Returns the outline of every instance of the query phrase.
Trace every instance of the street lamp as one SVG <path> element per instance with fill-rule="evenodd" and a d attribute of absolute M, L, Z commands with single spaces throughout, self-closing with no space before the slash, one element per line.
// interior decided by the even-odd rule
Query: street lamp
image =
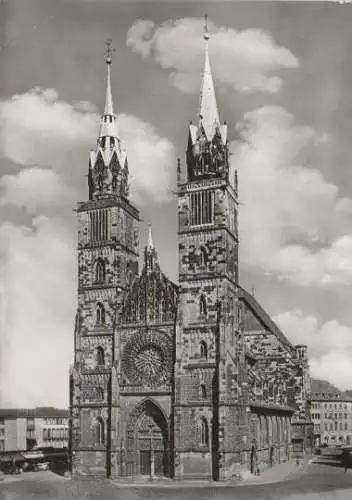
<path fill-rule="evenodd" d="M 149 478 L 151 482 L 153 480 L 152 473 L 152 430 L 154 425 L 153 423 L 149 423 L 149 428 L 150 446 L 150 455 L 149 453 L 150 461 L 150 476 Z"/>

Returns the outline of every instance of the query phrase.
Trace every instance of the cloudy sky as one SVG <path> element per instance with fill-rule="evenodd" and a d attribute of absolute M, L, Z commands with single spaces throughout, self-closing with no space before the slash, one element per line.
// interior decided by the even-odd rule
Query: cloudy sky
<path fill-rule="evenodd" d="M 203 59 L 202 30 L 204 12 L 208 13 L 211 34 L 210 53 L 221 119 L 229 123 L 233 168 L 238 168 L 240 189 L 241 285 L 255 290 L 255 294 L 292 342 L 308 344 L 312 376 L 328 379 L 342 389 L 352 388 L 352 130 L 352 8 L 348 5 L 309 3 L 164 2 L 103 0 L 4 0 L 0 2 L 0 308 L 1 406 L 67 405 L 69 365 L 72 361 L 74 316 L 76 304 L 76 226 L 74 209 L 77 201 L 87 199 L 88 150 L 94 146 L 104 100 L 106 71 L 103 54 L 106 38 L 112 38 L 116 50 L 112 69 L 112 88 L 121 136 L 129 150 L 132 196 L 142 211 L 141 246 L 145 244 L 147 223 L 151 221 L 162 267 L 171 278 L 177 281 L 175 173 L 177 157 L 184 158 L 189 120 L 196 120 Z"/>

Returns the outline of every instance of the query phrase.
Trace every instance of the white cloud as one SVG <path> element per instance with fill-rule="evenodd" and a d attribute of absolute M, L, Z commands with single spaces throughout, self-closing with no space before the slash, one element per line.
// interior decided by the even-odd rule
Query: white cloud
<path fill-rule="evenodd" d="M 9 173 L 0 179 L 0 206 L 13 205 L 24 209 L 35 217 L 30 228 L 7 222 L 0 225 L 0 291 L 1 391 L 1 404 L 14 406 L 51 405 L 66 406 L 68 402 L 68 370 L 73 354 L 73 335 L 76 287 L 75 254 L 76 239 L 74 222 L 68 214 L 77 199 L 86 199 L 88 192 L 81 174 L 88 171 L 89 149 L 95 145 L 99 124 L 99 117 L 90 103 L 82 102 L 71 104 L 61 101 L 56 90 L 35 88 L 30 92 L 15 96 L 7 101 L 0 102 L 0 149 L 3 155 L 22 167 L 18 173 Z M 133 197 L 142 205 L 151 201 L 159 203 L 170 197 L 169 188 L 174 170 L 174 151 L 171 142 L 158 135 L 151 125 L 134 116 L 121 114 L 118 119 L 121 136 L 127 145 Z"/>
<path fill-rule="evenodd" d="M 2 404 L 6 406 L 26 406 L 51 404 L 63 407 L 68 405 L 68 371 L 72 356 L 75 300 L 74 259 L 74 233 L 68 223 L 57 218 L 39 217 L 33 220 L 33 227 L 19 227 L 9 223 L 1 224 L 0 229 L 1 308 L 5 313 L 1 323 L 1 358 Z"/>
<path fill-rule="evenodd" d="M 53 170 L 58 175 L 63 183 L 82 189 L 82 195 L 89 193 L 85 185 L 85 192 L 82 188 L 82 174 L 88 171 L 88 150 L 95 147 L 98 132 L 100 116 L 94 112 L 95 108 L 91 103 L 81 101 L 71 104 L 61 100 L 56 90 L 35 88 L 30 92 L 14 96 L 7 101 L 0 102 L 0 144 L 3 155 L 20 165 L 27 167 L 35 165 Z M 131 178 L 135 180 L 133 187 L 134 200 L 144 204 L 146 199 L 151 199 L 158 203 L 163 201 L 170 196 L 169 188 L 173 179 L 174 165 L 174 148 L 169 140 L 158 135 L 151 125 L 132 115 L 120 114 L 118 120 L 121 138 L 127 145 Z"/>
<path fill-rule="evenodd" d="M 128 158 L 131 174 L 130 184 L 132 197 L 139 204 L 146 202 L 142 199 L 147 196 L 157 202 L 162 202 L 170 199 L 170 190 L 173 180 L 173 175 L 176 162 L 173 144 L 167 139 L 159 136 L 151 125 L 133 116 L 122 114 L 119 119 L 121 133 L 127 146 Z"/>
<path fill-rule="evenodd" d="M 310 315 L 306 316 L 300 309 L 292 311 L 284 312 L 277 315 L 274 320 L 287 335 L 293 344 L 306 344 L 308 348 L 311 377 L 321 379 L 327 379 L 335 385 L 344 390 L 352 388 L 352 373 L 350 368 L 352 363 L 352 328 L 341 324 L 335 320 L 331 320 L 321 324 L 315 316 Z"/>
<path fill-rule="evenodd" d="M 10 204 L 25 209 L 32 214 L 40 213 L 44 210 L 48 210 L 55 209 L 59 206 L 72 206 L 74 201 L 77 200 L 77 193 L 70 187 L 64 184 L 56 173 L 52 171 L 39 168 L 30 168 L 21 170 L 17 175 L 4 175 L 0 180 L 0 187 L 3 188 L 3 195 L 0 199 L 0 205 Z"/>
<path fill-rule="evenodd" d="M 239 170 L 239 192 L 242 205 L 240 206 L 241 262 L 245 265 L 260 269 L 268 274 L 274 274 L 280 278 L 301 286 L 314 285 L 329 285 L 339 283 L 352 283 L 352 261 L 350 257 L 352 248 L 351 219 L 352 200 L 345 198 L 339 198 L 339 191 L 337 186 L 326 181 L 319 170 L 296 164 L 300 151 L 314 142 L 318 134 L 311 128 L 295 124 L 292 115 L 282 108 L 265 106 L 245 114 L 243 122 L 238 125 L 244 142 L 236 142 L 231 145 L 232 153 L 232 166 Z"/>
<path fill-rule="evenodd" d="M 2 123 L 1 130 L 1 148 L 4 155 L 19 165 L 38 165 L 60 169 L 77 168 L 76 165 L 67 162 L 73 147 L 80 147 L 83 143 L 85 147 L 94 137 L 96 129 L 96 117 L 91 113 L 78 110 L 74 106 L 59 99 L 57 91 L 53 89 L 34 88 L 29 92 L 19 95 L 15 95 L 9 100 L 0 102 L 0 114 Z"/>
<path fill-rule="evenodd" d="M 218 85 L 245 93 L 260 91 L 270 93 L 277 93 L 282 88 L 282 80 L 277 73 L 283 69 L 298 68 L 299 60 L 287 49 L 278 45 L 267 32 L 259 29 L 249 29 L 237 32 L 233 28 L 219 27 L 209 22 L 209 29 L 211 33 L 210 53 L 214 75 Z M 202 39 L 204 20 L 189 18 L 175 20 L 167 20 L 158 27 L 152 20 L 138 20 L 130 27 L 127 37 L 127 46 L 145 58 L 150 57 L 163 68 L 170 71 L 170 79 L 173 85 L 185 92 L 192 92 L 199 87 L 199 79 L 204 53 L 204 46 Z"/>

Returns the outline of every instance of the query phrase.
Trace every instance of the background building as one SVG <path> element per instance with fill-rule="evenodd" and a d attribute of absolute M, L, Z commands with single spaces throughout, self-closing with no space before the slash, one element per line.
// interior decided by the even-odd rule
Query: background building
<path fill-rule="evenodd" d="M 37 448 L 45 447 L 64 448 L 68 446 L 68 410 L 48 407 L 40 407 L 32 409 L 0 409 L 0 452 L 3 451 L 31 450 Z"/>
<path fill-rule="evenodd" d="M 148 243 L 144 250 L 143 267 L 139 273 L 139 212 L 129 199 L 127 153 L 122 144 L 113 107 L 110 77 L 111 60 L 109 53 L 106 59 L 108 71 L 106 97 L 96 148 L 90 155 L 88 181 L 89 199 L 78 204 L 78 307 L 75 331 L 75 356 L 70 378 L 72 476 L 167 476 L 179 479 L 198 478 L 225 480 L 253 467 L 258 461 L 261 468 L 272 462 L 287 460 L 294 440 L 297 453 L 303 453 L 308 434 L 310 381 L 306 347 L 292 345 L 254 298 L 239 286 L 238 265 L 238 192 L 237 173 L 230 170 L 227 125 L 220 123 L 208 53 L 209 34 L 205 32 L 205 60 L 198 125 L 189 124 L 185 164 L 177 162 L 178 229 L 179 277 L 177 286 L 161 271 L 150 228 Z"/>
<path fill-rule="evenodd" d="M 352 398 L 349 394 L 350 391 L 342 392 L 328 382 L 323 380 L 312 380 L 311 409 L 311 415 L 314 426 L 314 430 L 315 446 L 326 444 L 330 446 L 352 445 Z"/>

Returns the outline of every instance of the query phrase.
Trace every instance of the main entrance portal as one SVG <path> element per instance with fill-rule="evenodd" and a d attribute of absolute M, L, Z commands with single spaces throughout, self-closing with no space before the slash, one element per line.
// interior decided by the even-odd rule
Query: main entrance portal
<path fill-rule="evenodd" d="M 156 404 L 148 399 L 136 408 L 132 415 L 129 419 L 127 431 L 127 441 L 129 449 L 127 455 L 130 459 L 127 465 L 127 475 L 147 476 L 151 477 L 156 476 L 170 476 L 169 443 L 169 435 L 167 421 L 162 411 Z"/>

